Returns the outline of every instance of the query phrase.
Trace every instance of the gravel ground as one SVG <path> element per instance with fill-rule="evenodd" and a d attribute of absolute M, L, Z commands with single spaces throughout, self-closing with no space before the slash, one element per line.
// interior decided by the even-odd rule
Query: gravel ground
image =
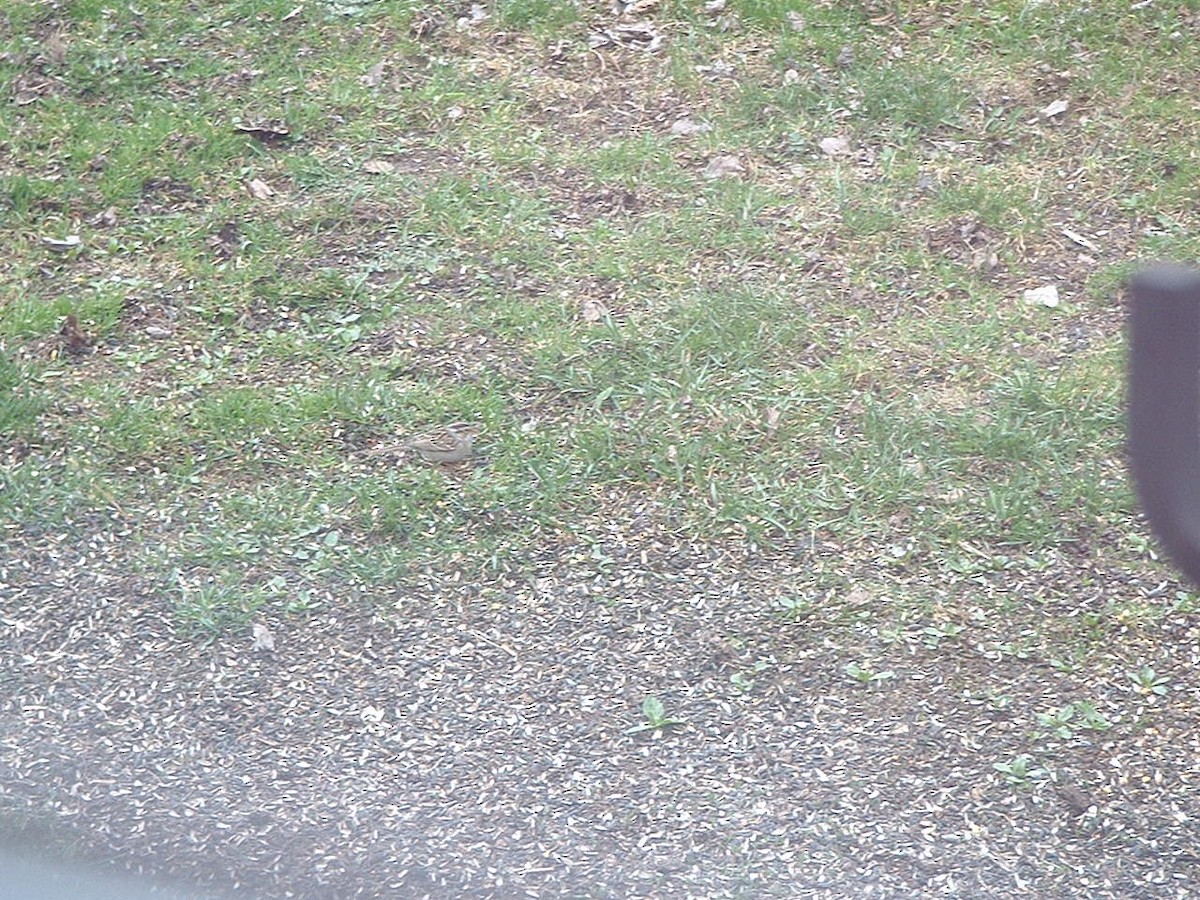
<path fill-rule="evenodd" d="M 905 649 L 888 662 L 896 678 L 863 686 L 843 672 L 864 647 L 861 631 L 830 619 L 782 620 L 770 601 L 805 575 L 811 551 L 765 556 L 745 549 L 663 544 L 649 531 L 621 536 L 615 564 L 600 568 L 569 552 L 549 553 L 517 575 L 481 581 L 450 572 L 427 572 L 385 595 L 348 602 L 305 620 L 269 621 L 275 649 L 256 648 L 248 633 L 204 645 L 174 635 L 168 603 L 149 581 L 110 560 L 119 537 L 98 531 L 88 544 L 32 537 L 1 573 L 0 801 L 14 821 L 35 823 L 80 856 L 237 897 L 580 896 L 735 897 L 1200 897 L 1200 735 L 1195 718 L 1200 628 L 1195 620 L 1177 625 L 1188 668 L 1144 723 L 1066 742 L 1039 758 L 1056 777 L 1010 786 L 992 766 L 1028 747 L 1033 711 L 1075 695 L 1071 678 L 1033 658 L 990 659 L 981 640 Z M 631 734 L 644 695 L 655 694 L 681 725 Z M 980 698 L 998 686 L 1020 703 L 1001 708 Z M 980 586 L 980 602 L 991 602 L 1008 588 Z M 852 594 L 838 615 L 876 601 Z M 751 673 L 754 683 L 737 690 L 734 673 Z"/>

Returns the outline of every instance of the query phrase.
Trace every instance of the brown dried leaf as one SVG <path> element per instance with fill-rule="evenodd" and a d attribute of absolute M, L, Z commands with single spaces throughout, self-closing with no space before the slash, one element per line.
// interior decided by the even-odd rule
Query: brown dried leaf
<path fill-rule="evenodd" d="M 745 168 L 736 156 L 728 155 L 723 155 L 712 158 L 703 173 L 706 178 L 714 179 L 739 176 L 745 172 Z"/>
<path fill-rule="evenodd" d="M 782 413 L 777 407 L 769 407 L 765 413 L 766 434 L 769 439 L 774 437 L 777 432 Z"/>
<path fill-rule="evenodd" d="M 49 65 L 55 68 L 60 68 L 66 62 L 68 46 L 62 32 L 54 31 L 46 38 L 42 46 L 42 52 Z"/>
<path fill-rule="evenodd" d="M 247 184 L 247 188 L 250 194 L 257 200 L 266 200 L 273 196 L 275 192 L 268 184 L 259 179 L 252 179 Z"/>
<path fill-rule="evenodd" d="M 381 159 L 371 159 L 364 162 L 362 166 L 363 170 L 370 174 L 393 174 L 396 170 L 396 166 L 389 161 Z"/>
<path fill-rule="evenodd" d="M 1063 99 L 1057 99 L 1044 108 L 1041 112 L 1044 117 L 1048 119 L 1052 119 L 1066 113 L 1069 109 L 1069 102 Z"/>
<path fill-rule="evenodd" d="M 976 270 L 986 274 L 991 272 L 996 269 L 999 263 L 998 253 L 991 249 L 986 247 L 972 249 L 971 258 L 971 267 Z"/>
<path fill-rule="evenodd" d="M 43 244 L 49 249 L 55 252 L 64 253 L 78 248 L 82 245 L 82 241 L 79 235 L 69 235 L 62 239 L 47 237 L 42 237 Z"/>
<path fill-rule="evenodd" d="M 670 133 L 675 136 L 688 136 L 696 134 L 706 133 L 712 130 L 712 125 L 705 123 L 696 121 L 686 116 L 680 118 L 673 123 L 670 129 Z"/>
<path fill-rule="evenodd" d="M 1063 227 L 1062 230 L 1063 235 L 1078 245 L 1094 253 L 1100 253 L 1101 249 L 1094 241 L 1071 229 Z"/>
<path fill-rule="evenodd" d="M 89 220 L 89 224 L 94 226 L 110 228 L 115 226 L 117 222 L 117 210 L 115 206 L 110 206 L 94 216 Z"/>
<path fill-rule="evenodd" d="M 630 18 L 648 13 L 654 10 L 660 4 L 661 0 L 613 0 L 614 12 L 623 17 Z"/>
<path fill-rule="evenodd" d="M 386 74 L 389 64 L 387 60 L 381 60 L 369 69 L 367 73 L 360 78 L 361 83 L 369 87 L 376 87 L 381 84 Z"/>
<path fill-rule="evenodd" d="M 433 36 L 440 28 L 442 24 L 441 14 L 435 11 L 426 13 L 412 21 L 410 28 L 410 35 L 416 40 L 421 40 Z"/>
<path fill-rule="evenodd" d="M 1060 302 L 1060 296 L 1056 285 L 1051 284 L 1024 291 L 1023 298 L 1028 304 L 1052 308 L 1059 306 Z"/>
<path fill-rule="evenodd" d="M 610 315 L 610 311 L 606 305 L 599 300 L 592 298 L 584 298 L 580 304 L 580 313 L 582 318 L 589 323 L 597 323 L 605 319 Z"/>
<path fill-rule="evenodd" d="M 628 24 L 619 24 L 612 28 L 603 28 L 589 34 L 588 41 L 590 49 L 597 49 L 608 46 L 622 46 L 630 49 L 641 50 L 653 53 L 661 49 L 666 39 L 649 22 L 635 22 Z"/>
<path fill-rule="evenodd" d="M 468 16 L 459 17 L 456 22 L 456 26 L 459 31 L 464 31 L 480 24 L 490 18 L 490 16 L 485 6 L 479 3 L 475 3 L 471 5 Z"/>
<path fill-rule="evenodd" d="M 289 128 L 282 122 L 275 120 L 253 123 L 238 123 L 234 125 L 235 130 L 246 134 L 264 143 L 275 143 L 286 139 L 290 134 Z"/>
<path fill-rule="evenodd" d="M 253 644 L 252 649 L 256 651 L 264 651 L 273 652 L 275 648 L 275 643 L 273 635 L 269 628 L 264 624 L 260 622 L 254 624 L 252 628 Z"/>
<path fill-rule="evenodd" d="M 855 607 L 868 606 L 873 604 L 874 596 L 869 590 L 859 587 L 852 588 L 845 596 L 844 601 L 847 606 Z"/>
<path fill-rule="evenodd" d="M 822 139 L 819 143 L 819 147 L 824 154 L 831 158 L 839 158 L 849 155 L 851 147 L 849 139 L 841 136 L 835 136 Z"/>
<path fill-rule="evenodd" d="M 51 91 L 53 87 L 53 81 L 34 72 L 25 72 L 15 79 L 12 86 L 14 101 L 17 106 L 24 106 L 32 104 Z"/>

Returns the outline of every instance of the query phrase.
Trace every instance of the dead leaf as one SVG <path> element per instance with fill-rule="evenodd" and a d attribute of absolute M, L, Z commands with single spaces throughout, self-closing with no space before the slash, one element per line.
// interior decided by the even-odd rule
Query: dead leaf
<path fill-rule="evenodd" d="M 389 161 L 380 159 L 370 159 L 363 163 L 362 169 L 369 174 L 393 174 L 396 170 L 396 166 Z"/>
<path fill-rule="evenodd" d="M 172 336 L 173 332 L 168 328 L 161 326 L 152 324 L 145 326 L 144 330 L 147 336 L 156 339 L 164 339 Z"/>
<path fill-rule="evenodd" d="M 257 200 L 266 200 L 273 196 L 275 192 L 268 184 L 259 179 L 253 179 L 247 183 L 247 188 L 250 194 Z"/>
<path fill-rule="evenodd" d="M 708 0 L 710 1 L 705 3 L 705 10 L 706 14 L 713 15 L 723 12 L 725 9 L 727 4 L 727 0 Z"/>
<path fill-rule="evenodd" d="M 285 22 L 290 20 L 301 14 L 303 10 L 303 5 L 299 5 L 283 16 L 280 21 Z"/>
<path fill-rule="evenodd" d="M 984 273 L 989 273 L 996 269 L 999 263 L 998 255 L 994 250 L 984 247 L 972 249 L 971 258 L 971 267 L 974 269 Z"/>
<path fill-rule="evenodd" d="M 769 407 L 765 413 L 766 435 L 768 439 L 774 438 L 775 434 L 777 433 L 782 413 L 777 407 Z"/>
<path fill-rule="evenodd" d="M 12 90 L 14 101 L 17 106 L 25 106 L 34 103 L 53 90 L 55 84 L 54 80 L 43 76 L 35 72 L 30 71 L 20 75 L 13 81 Z"/>
<path fill-rule="evenodd" d="M 69 354 L 75 356 L 81 355 L 91 348 L 92 340 L 82 329 L 75 314 L 68 314 L 59 332 L 63 349 Z"/>
<path fill-rule="evenodd" d="M 831 158 L 839 158 L 849 155 L 851 147 L 849 139 L 839 136 L 823 138 L 819 143 L 820 150 L 827 156 Z"/>
<path fill-rule="evenodd" d="M 1100 253 L 1100 247 L 1094 242 L 1082 235 L 1068 228 L 1063 227 L 1062 234 L 1075 243 L 1095 253 Z"/>
<path fill-rule="evenodd" d="M 630 18 L 650 12 L 660 4 L 661 0 L 614 0 L 613 4 L 614 12 L 623 17 Z"/>
<path fill-rule="evenodd" d="M 275 643 L 273 635 L 269 628 L 264 623 L 255 623 L 252 628 L 253 644 L 252 649 L 256 651 L 262 650 L 273 652 L 275 648 Z"/>
<path fill-rule="evenodd" d="M 1058 290 L 1055 285 L 1047 285 L 1037 288 L 1024 291 L 1023 295 L 1025 302 L 1036 305 L 1040 305 L 1049 308 L 1054 308 L 1059 306 L 1060 300 Z"/>
<path fill-rule="evenodd" d="M 597 323 L 610 316 L 610 311 L 606 305 L 601 301 L 593 298 L 584 298 L 580 304 L 580 313 L 583 319 L 590 323 Z"/>
<path fill-rule="evenodd" d="M 438 31 L 442 24 L 440 14 L 436 12 L 426 13 L 414 20 L 410 26 L 410 35 L 416 40 L 421 40 L 430 37 Z"/>
<path fill-rule="evenodd" d="M 713 157 L 705 168 L 704 177 L 714 179 L 739 176 L 745 172 L 745 168 L 736 156 L 726 155 Z"/>
<path fill-rule="evenodd" d="M 1069 102 L 1063 99 L 1058 99 L 1051 103 L 1042 110 L 1042 115 L 1046 118 L 1050 119 L 1061 115 L 1067 112 L 1069 108 Z"/>
<path fill-rule="evenodd" d="M 678 119 L 673 123 L 670 129 L 671 134 L 677 136 L 688 136 L 696 134 L 706 133 L 712 130 L 712 126 L 706 123 L 697 122 L 685 116 Z"/>
<path fill-rule="evenodd" d="M 387 60 L 381 60 L 369 69 L 367 73 L 360 77 L 360 82 L 369 87 L 378 87 L 382 82 L 386 74 L 389 64 Z"/>
<path fill-rule="evenodd" d="M 61 32 L 55 31 L 46 38 L 42 46 L 42 51 L 47 62 L 54 68 L 60 68 L 66 62 L 68 47 L 66 40 Z"/>
<path fill-rule="evenodd" d="M 82 241 L 79 235 L 69 235 L 62 239 L 47 237 L 42 237 L 43 244 L 49 249 L 55 252 L 64 253 L 78 248 L 82 245 Z"/>
<path fill-rule="evenodd" d="M 117 208 L 114 206 L 110 206 L 89 219 L 89 224 L 94 226 L 110 228 L 115 226 L 117 222 Z"/>
<path fill-rule="evenodd" d="M 843 598 L 846 605 L 853 607 L 869 606 L 874 605 L 874 595 L 868 590 L 861 587 L 854 587 Z"/>
<path fill-rule="evenodd" d="M 807 26 L 806 18 L 800 13 L 796 11 L 789 11 L 787 14 L 787 20 L 792 30 L 798 32 L 806 30 Z"/>
<path fill-rule="evenodd" d="M 270 120 L 256 123 L 238 123 L 234 125 L 235 130 L 248 135 L 264 143 L 277 143 L 290 136 L 290 129 L 283 123 L 277 120 Z"/>
<path fill-rule="evenodd" d="M 721 79 L 734 78 L 736 75 L 736 67 L 730 62 L 723 60 L 719 60 L 712 64 L 704 64 L 695 66 L 697 73 L 704 75 L 708 81 L 716 81 Z"/>
<path fill-rule="evenodd" d="M 661 49 L 666 39 L 648 22 L 637 22 L 628 24 L 619 24 L 612 28 L 600 29 L 589 34 L 588 41 L 590 49 L 597 49 L 608 46 L 621 46 L 631 49 L 642 50 L 653 53 Z"/>
<path fill-rule="evenodd" d="M 460 17 L 456 22 L 456 26 L 460 32 L 480 24 L 490 18 L 485 6 L 479 3 L 475 3 L 471 5 L 468 16 Z"/>

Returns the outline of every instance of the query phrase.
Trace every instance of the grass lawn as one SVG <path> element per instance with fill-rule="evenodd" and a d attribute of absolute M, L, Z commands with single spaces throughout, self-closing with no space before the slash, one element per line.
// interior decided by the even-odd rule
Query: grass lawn
<path fill-rule="evenodd" d="M 0 10 L 0 811 L 84 856 L 260 896 L 554 895 L 767 896 L 1183 896 L 1200 877 L 1200 598 L 1165 565 L 1136 510 L 1124 460 L 1124 281 L 1144 260 L 1194 260 L 1200 247 L 1200 18 L 1187 2 L 905 2 L 506 0 L 448 5 L 402 0 L 171 0 L 145 5 L 27 0 Z M 430 465 L 402 441 L 457 421 L 482 427 L 467 462 Z"/>

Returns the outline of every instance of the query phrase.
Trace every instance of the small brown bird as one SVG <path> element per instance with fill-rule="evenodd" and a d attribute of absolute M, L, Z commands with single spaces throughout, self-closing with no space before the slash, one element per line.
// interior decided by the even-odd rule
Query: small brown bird
<path fill-rule="evenodd" d="M 77 318 L 74 314 L 68 314 L 59 332 L 63 349 L 70 355 L 79 356 L 90 350 L 92 345 L 92 340 L 81 327 Z"/>
<path fill-rule="evenodd" d="M 461 462 L 472 456 L 474 439 L 482 430 L 481 426 L 469 423 L 455 422 L 414 437 L 398 445 L 390 445 L 372 450 L 369 455 L 374 456 L 409 450 L 415 451 L 427 462 L 444 465 Z"/>
<path fill-rule="evenodd" d="M 1097 801 L 1082 789 L 1072 784 L 1059 784 L 1058 790 L 1059 795 L 1075 817 L 1080 817 L 1089 811 L 1092 807 L 1097 805 Z"/>

